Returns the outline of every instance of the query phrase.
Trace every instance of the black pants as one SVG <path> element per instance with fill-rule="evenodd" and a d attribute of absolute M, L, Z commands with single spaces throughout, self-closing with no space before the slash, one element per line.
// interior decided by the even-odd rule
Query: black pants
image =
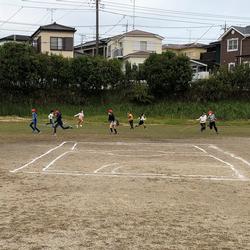
<path fill-rule="evenodd" d="M 52 119 L 50 119 L 48 124 L 47 122 L 46 125 L 51 125 L 53 128 L 54 124 L 54 123 Z"/>
<path fill-rule="evenodd" d="M 56 130 L 59 125 L 62 129 L 68 129 L 71 127 L 69 126 L 64 127 L 63 125 L 63 122 L 59 121 L 61 122 L 57 122 L 54 126 L 54 133 L 56 133 Z"/>
<path fill-rule="evenodd" d="M 33 121 L 30 123 L 30 127 L 32 128 L 33 132 L 37 131 L 39 134 L 40 131 L 37 127 L 37 123 Z"/>
<path fill-rule="evenodd" d="M 213 127 L 217 134 L 218 132 L 218 130 L 216 126 L 215 122 L 210 122 L 209 125 L 210 129 L 213 129 Z"/>
<path fill-rule="evenodd" d="M 132 129 L 134 128 L 133 124 L 133 120 L 130 120 L 129 122 L 131 130 Z"/>
<path fill-rule="evenodd" d="M 202 133 L 205 129 L 206 131 L 206 123 L 200 123 L 201 127 L 201 131 Z"/>

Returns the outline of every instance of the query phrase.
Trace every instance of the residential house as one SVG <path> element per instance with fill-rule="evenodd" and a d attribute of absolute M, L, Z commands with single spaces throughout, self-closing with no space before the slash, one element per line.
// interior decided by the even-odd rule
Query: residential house
<path fill-rule="evenodd" d="M 207 52 L 206 51 L 205 44 L 195 43 L 189 43 L 187 44 L 165 44 L 163 45 L 162 50 L 163 52 L 170 51 L 174 52 L 175 54 L 180 55 L 182 54 L 187 56 L 188 57 L 193 60 L 200 60 L 201 53 Z"/>
<path fill-rule="evenodd" d="M 43 53 L 53 54 L 60 55 L 71 58 L 74 56 L 74 33 L 76 32 L 75 28 L 70 27 L 59 24 L 55 22 L 49 25 L 41 26 L 32 34 L 31 38 L 33 42 L 33 46 L 36 47 L 37 51 Z"/>
<path fill-rule="evenodd" d="M 74 52 L 75 56 L 87 55 L 91 56 L 95 56 L 96 54 L 96 42 L 94 39 L 93 41 L 85 42 L 84 44 L 80 44 L 74 47 Z M 98 47 L 99 45 L 99 52 L 98 54 L 103 56 L 106 57 L 107 49 L 107 43 L 109 40 L 109 38 L 104 38 L 106 39 L 100 39 L 99 42 Z"/>
<path fill-rule="evenodd" d="M 220 41 L 215 41 L 217 42 L 213 42 L 203 47 L 208 51 L 201 53 L 201 57 L 200 58 L 201 62 L 202 62 L 208 65 L 208 69 L 212 71 L 213 70 L 219 67 L 221 59 L 220 60 L 221 52 L 221 48 Z"/>
<path fill-rule="evenodd" d="M 162 52 L 162 43 L 163 37 L 159 36 L 159 35 L 144 31 L 138 30 L 134 30 L 129 32 L 112 37 L 101 39 L 99 43 L 99 55 L 102 55 L 107 58 L 112 59 L 117 58 L 122 60 L 124 66 L 126 62 L 130 62 L 132 66 L 134 64 L 138 65 L 142 64 L 148 56 L 152 53 L 156 53 L 161 54 Z M 95 41 L 91 41 L 75 46 L 75 52 L 80 52 L 84 54 L 91 55 L 96 55 L 95 46 Z"/>
<path fill-rule="evenodd" d="M 4 37 L 0 39 L 0 45 L 4 45 L 2 44 L 9 42 L 26 43 L 29 43 L 30 41 L 30 36 L 22 35 L 11 35 Z"/>
<path fill-rule="evenodd" d="M 230 69 L 234 68 L 237 65 L 244 63 L 250 63 L 250 26 L 242 27 L 236 26 L 232 26 L 219 38 L 221 45 L 221 65 L 225 65 Z"/>

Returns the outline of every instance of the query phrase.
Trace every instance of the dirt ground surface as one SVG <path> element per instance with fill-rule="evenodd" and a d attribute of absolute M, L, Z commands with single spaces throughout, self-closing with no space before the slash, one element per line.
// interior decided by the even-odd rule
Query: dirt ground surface
<path fill-rule="evenodd" d="M 132 249 L 250 249 L 250 137 L 218 137 L 170 139 L 128 138 L 124 137 L 79 135 L 72 136 L 72 132 L 60 131 L 60 135 L 56 138 L 46 134 L 36 135 L 1 135 L 0 140 L 0 189 L 0 249 Z"/>

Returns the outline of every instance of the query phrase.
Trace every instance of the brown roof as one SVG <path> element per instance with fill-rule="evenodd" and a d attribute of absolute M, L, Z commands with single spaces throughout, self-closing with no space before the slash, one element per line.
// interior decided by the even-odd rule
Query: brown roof
<path fill-rule="evenodd" d="M 165 39 L 159 35 L 152 33 L 140 30 L 134 30 L 127 32 L 110 38 L 113 39 L 118 39 L 122 37 L 151 37 L 155 38 L 156 37 L 162 40 Z"/>
<path fill-rule="evenodd" d="M 144 58 L 148 57 L 151 53 L 146 51 L 136 51 L 138 52 L 131 53 L 123 57 L 126 58 L 133 57 L 136 58 L 134 57 Z"/>
<path fill-rule="evenodd" d="M 33 33 L 31 37 L 32 37 L 38 33 L 38 32 L 43 31 L 52 31 L 69 32 L 76 32 L 76 29 L 74 28 L 62 25 L 55 22 L 54 23 L 47 25 L 41 26 Z"/>

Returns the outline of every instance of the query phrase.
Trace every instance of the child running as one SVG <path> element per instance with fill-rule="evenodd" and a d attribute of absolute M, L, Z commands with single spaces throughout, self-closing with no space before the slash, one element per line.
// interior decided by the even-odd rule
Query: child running
<path fill-rule="evenodd" d="M 56 130 L 59 125 L 62 129 L 66 130 L 64 129 L 71 129 L 74 127 L 70 126 L 65 126 L 67 127 L 63 126 L 62 115 L 62 113 L 61 112 L 57 110 L 55 113 L 56 117 L 56 119 L 54 127 L 54 135 L 56 135 Z"/>
<path fill-rule="evenodd" d="M 139 121 L 138 125 L 135 126 L 138 127 L 143 125 L 144 129 L 146 128 L 145 122 L 146 118 L 143 112 L 138 119 L 139 119 Z"/>
<path fill-rule="evenodd" d="M 48 116 L 49 122 L 45 124 L 47 125 L 51 125 L 51 127 L 54 127 L 54 112 L 55 111 L 51 110 Z"/>
<path fill-rule="evenodd" d="M 134 129 L 133 122 L 133 116 L 131 112 L 128 112 L 127 114 L 129 125 L 130 123 L 130 129 Z"/>
<path fill-rule="evenodd" d="M 213 129 L 213 127 L 215 131 L 218 135 L 218 129 L 217 129 L 215 121 L 217 120 L 213 111 L 208 111 L 208 117 L 209 125 L 207 125 L 211 128 L 209 129 Z"/>
<path fill-rule="evenodd" d="M 206 125 L 207 117 L 206 113 L 204 113 L 196 120 L 200 121 L 201 131 L 202 133 L 205 129 L 206 131 Z"/>
<path fill-rule="evenodd" d="M 114 134 L 117 134 L 117 121 L 115 117 L 112 109 L 109 109 L 108 112 L 108 121 L 110 125 L 109 126 L 111 135 L 114 131 Z"/>
<path fill-rule="evenodd" d="M 30 124 L 30 126 L 32 129 L 32 130 L 34 134 L 37 130 L 38 133 L 40 133 L 40 131 L 37 127 L 37 115 L 38 117 L 37 113 L 37 110 L 34 108 L 33 107 L 31 111 L 32 113 L 32 120 Z"/>
<path fill-rule="evenodd" d="M 84 116 L 83 110 L 78 113 L 79 114 L 74 115 L 74 117 L 78 117 L 78 124 L 76 125 L 77 129 L 79 126 L 82 127 Z"/>

